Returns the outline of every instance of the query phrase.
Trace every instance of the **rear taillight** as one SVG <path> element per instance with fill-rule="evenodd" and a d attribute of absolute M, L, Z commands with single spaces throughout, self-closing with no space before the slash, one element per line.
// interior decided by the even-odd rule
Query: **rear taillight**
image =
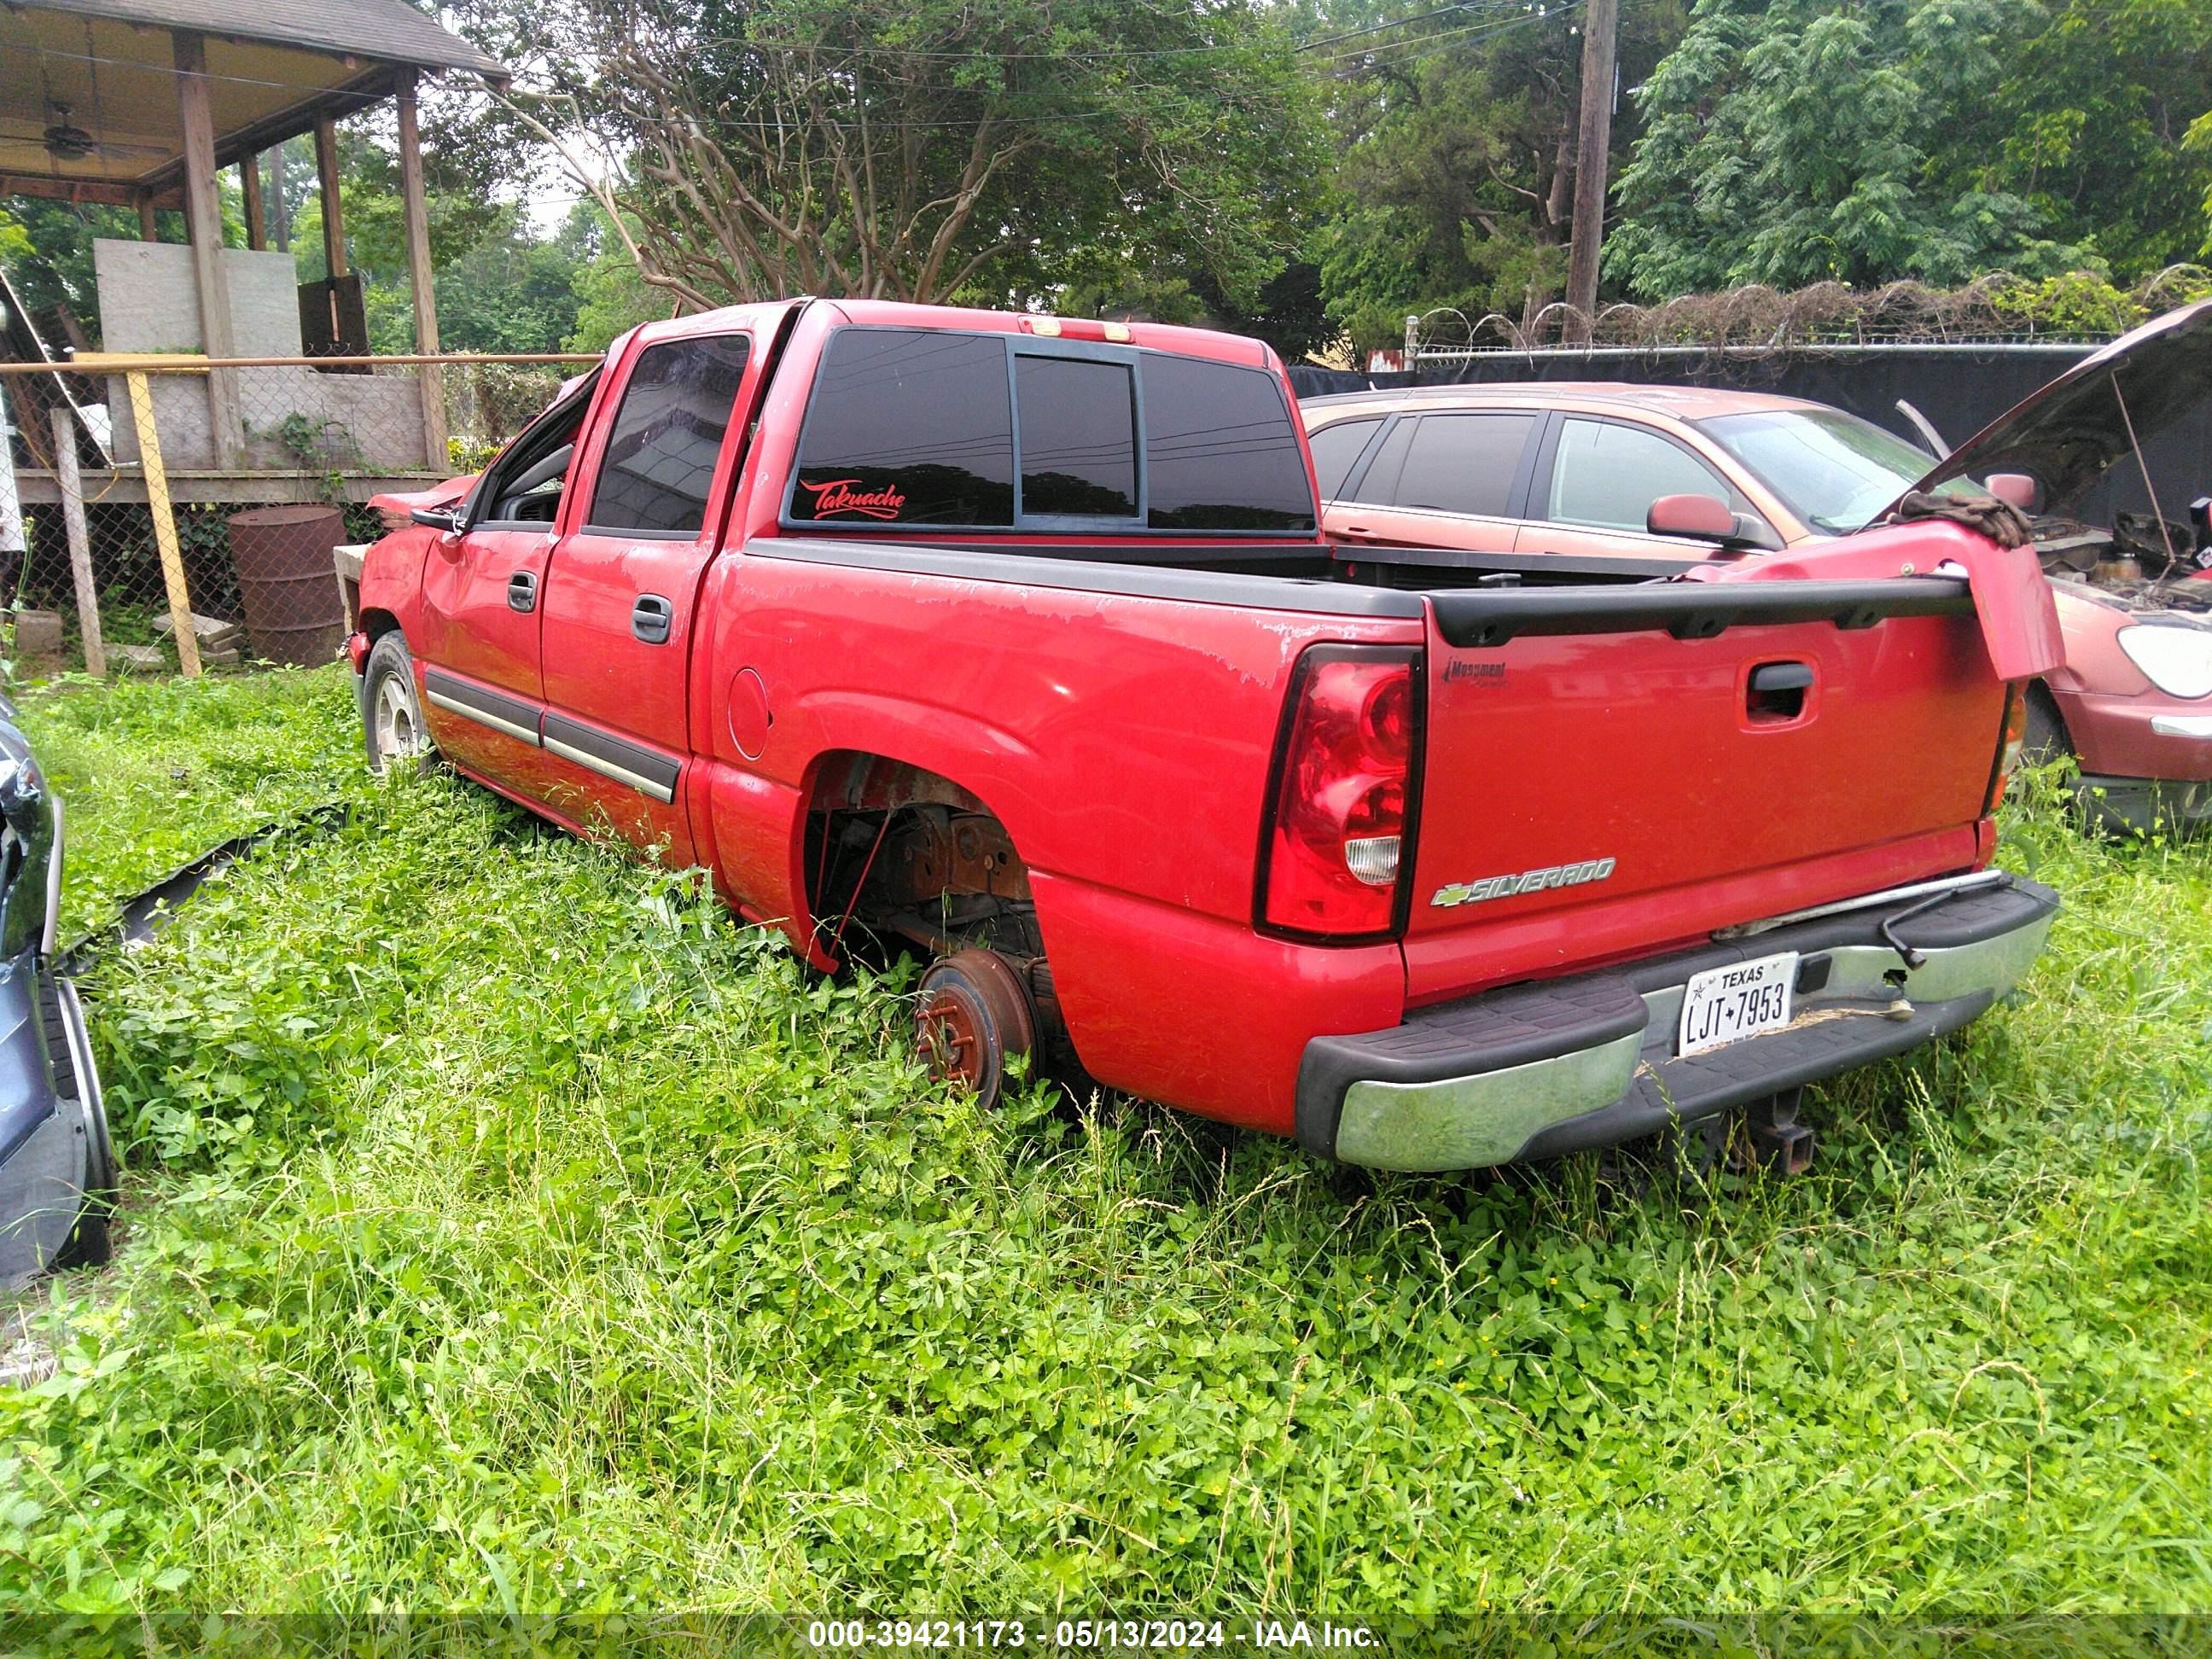
<path fill-rule="evenodd" d="M 1985 817 L 1993 814 L 2004 795 L 2008 782 L 2018 765 L 2022 751 L 2027 726 L 2027 704 L 2023 684 L 2019 682 L 2008 683 L 1999 744 L 1995 757 L 1982 814 Z"/>
<path fill-rule="evenodd" d="M 1277 766 L 1272 813 L 1267 830 L 1260 892 L 1261 921 L 1269 927 L 1295 933 L 1342 938 L 1388 934 L 1397 923 L 1402 878 L 1410 871 L 1419 717 L 1414 653 L 1402 648 L 1328 645 L 1310 647 L 1297 665 Z"/>

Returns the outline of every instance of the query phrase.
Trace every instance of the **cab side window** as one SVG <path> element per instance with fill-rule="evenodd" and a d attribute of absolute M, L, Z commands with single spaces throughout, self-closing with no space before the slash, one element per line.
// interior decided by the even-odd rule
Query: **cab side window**
<path fill-rule="evenodd" d="M 1551 522 L 1642 533 L 1651 502 L 1673 493 L 1717 496 L 1739 513 L 1749 512 L 1750 504 L 1702 462 L 1664 436 L 1648 429 L 1608 422 L 1569 417 L 1561 422 L 1546 516 Z"/>
<path fill-rule="evenodd" d="M 710 484 L 732 418 L 749 349 L 745 336 L 681 338 L 649 346 L 641 353 L 622 393 L 590 501 L 589 530 L 658 535 L 696 534 L 702 529 Z"/>

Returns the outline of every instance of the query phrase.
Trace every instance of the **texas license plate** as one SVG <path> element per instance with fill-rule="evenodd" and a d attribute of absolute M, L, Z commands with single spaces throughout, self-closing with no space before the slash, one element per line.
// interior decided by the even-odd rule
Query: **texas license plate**
<path fill-rule="evenodd" d="M 1791 1018 L 1792 996 L 1799 955 L 1788 952 L 1698 973 L 1688 980 L 1680 1021 L 1678 1053 L 1686 1056 L 1788 1025 Z"/>

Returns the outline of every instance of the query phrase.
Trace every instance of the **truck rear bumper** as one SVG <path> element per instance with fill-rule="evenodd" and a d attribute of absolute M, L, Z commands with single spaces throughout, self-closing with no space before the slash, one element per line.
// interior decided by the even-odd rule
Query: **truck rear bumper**
<path fill-rule="evenodd" d="M 1418 1011 L 1391 1030 L 1314 1039 L 1304 1052 L 1296 1103 L 1298 1139 L 1318 1154 L 1375 1168 L 1440 1172 L 1553 1156 L 1638 1138 L 1915 1048 L 1972 1021 L 2021 980 L 2041 951 L 2059 902 L 2049 888 L 2004 877 L 1937 898 L 1914 889 L 1678 953 L 1569 979 L 1516 986 Z M 1691 1056 L 1676 1054 L 1677 1024 L 1688 981 L 1697 972 L 1788 951 L 1801 955 L 1790 1025 Z M 1884 928 L 1923 959 L 1910 969 Z"/>

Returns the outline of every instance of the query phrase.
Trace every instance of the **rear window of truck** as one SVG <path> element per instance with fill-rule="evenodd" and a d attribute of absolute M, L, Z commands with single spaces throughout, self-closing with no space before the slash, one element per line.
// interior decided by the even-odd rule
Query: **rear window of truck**
<path fill-rule="evenodd" d="M 849 326 L 831 335 L 811 397 L 785 516 L 789 523 L 886 526 L 1245 532 L 1310 531 L 1315 524 L 1314 497 L 1289 406 L 1275 377 L 1261 370 L 1125 347 L 939 331 Z"/>

